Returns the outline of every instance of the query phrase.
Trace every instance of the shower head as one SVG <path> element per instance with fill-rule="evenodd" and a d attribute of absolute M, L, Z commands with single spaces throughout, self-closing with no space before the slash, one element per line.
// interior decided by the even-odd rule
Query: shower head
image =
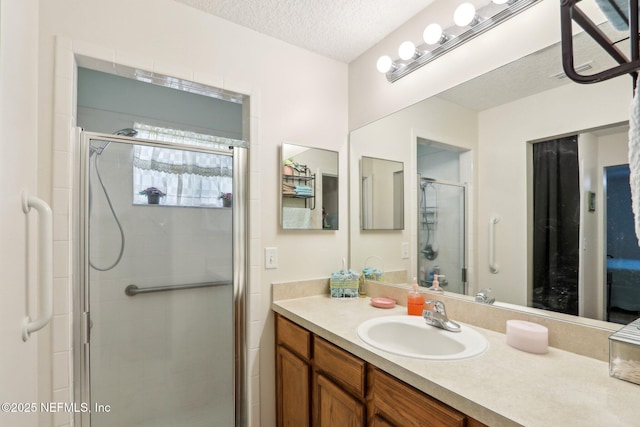
<path fill-rule="evenodd" d="M 95 143 L 95 145 L 91 144 L 89 148 L 89 154 L 90 158 L 93 154 L 100 155 L 101 155 L 106 148 L 107 148 L 110 143 L 110 141 L 100 141 Z"/>
<path fill-rule="evenodd" d="M 126 128 L 119 130 L 114 133 L 116 135 L 126 136 L 129 137 L 133 137 L 137 135 L 138 131 L 132 128 Z"/>

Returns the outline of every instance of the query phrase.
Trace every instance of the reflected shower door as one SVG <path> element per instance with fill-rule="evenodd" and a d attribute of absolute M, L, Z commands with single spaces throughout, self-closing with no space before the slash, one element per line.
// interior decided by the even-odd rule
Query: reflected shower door
<path fill-rule="evenodd" d="M 424 178 L 420 178 L 419 182 L 418 247 L 418 274 L 420 285 L 428 287 L 432 286 L 434 274 L 445 275 L 444 279 L 439 280 L 441 286 L 445 291 L 463 294 L 466 292 L 465 230 L 466 216 L 466 187 L 461 184 L 445 182 Z"/>
<path fill-rule="evenodd" d="M 213 165 L 221 160 L 210 157 L 224 155 L 164 147 L 166 153 L 147 163 L 139 161 L 139 148 L 147 145 L 91 139 L 89 153 L 88 286 L 86 292 L 90 320 L 89 361 L 91 427 L 134 426 L 233 426 L 235 421 L 234 370 L 234 324 L 232 208 L 224 207 L 216 200 L 221 194 L 209 188 L 222 172 Z M 163 193 L 159 202 L 140 200 L 140 191 L 155 187 Z M 134 291 L 124 292 L 132 284 L 138 288 Z"/>

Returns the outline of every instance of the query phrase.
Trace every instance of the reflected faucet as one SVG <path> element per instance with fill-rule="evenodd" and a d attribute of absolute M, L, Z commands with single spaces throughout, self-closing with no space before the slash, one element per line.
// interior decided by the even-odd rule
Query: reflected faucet
<path fill-rule="evenodd" d="M 422 314 L 427 324 L 452 332 L 461 332 L 461 326 L 457 323 L 449 319 L 446 313 L 446 309 L 445 305 L 442 301 L 429 299 L 425 301 L 426 306 L 433 304 L 433 310 L 424 309 Z"/>
<path fill-rule="evenodd" d="M 481 303 L 488 304 L 492 304 L 495 302 L 495 298 L 488 295 L 492 292 L 492 288 L 485 288 L 477 293 L 475 297 L 475 301 Z"/>

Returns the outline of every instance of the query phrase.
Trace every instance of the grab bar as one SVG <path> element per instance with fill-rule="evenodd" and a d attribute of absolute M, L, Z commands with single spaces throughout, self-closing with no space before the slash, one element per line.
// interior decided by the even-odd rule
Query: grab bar
<path fill-rule="evenodd" d="M 26 342 L 32 332 L 36 332 L 48 324 L 52 317 L 53 311 L 53 230 L 52 211 L 49 205 L 43 200 L 33 196 L 28 196 L 25 191 L 22 194 L 22 208 L 24 213 L 28 214 L 33 206 L 39 214 L 39 232 L 38 251 L 39 275 L 38 279 L 39 285 L 38 319 L 32 321 L 29 315 L 23 320 L 22 329 L 22 339 Z"/>
<path fill-rule="evenodd" d="M 175 285 L 160 286 L 144 288 L 140 288 L 133 284 L 130 285 L 125 288 L 125 294 L 129 296 L 134 296 L 139 294 L 159 292 L 178 290 L 199 288 L 221 286 L 227 285 L 231 285 L 233 282 L 225 281 L 216 281 L 212 282 L 208 282 L 187 284 Z"/>
<path fill-rule="evenodd" d="M 500 221 L 500 217 L 496 216 L 490 217 L 489 226 L 489 269 L 491 273 L 496 274 L 499 272 L 499 266 L 495 260 L 495 225 Z"/>

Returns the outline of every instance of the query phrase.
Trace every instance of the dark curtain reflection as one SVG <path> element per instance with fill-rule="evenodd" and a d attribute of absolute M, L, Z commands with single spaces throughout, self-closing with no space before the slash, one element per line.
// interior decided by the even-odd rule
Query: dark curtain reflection
<path fill-rule="evenodd" d="M 578 311 L 578 291 L 580 190 L 577 135 L 533 144 L 534 186 L 533 190 L 534 216 L 533 243 L 533 307 L 577 315 Z"/>

